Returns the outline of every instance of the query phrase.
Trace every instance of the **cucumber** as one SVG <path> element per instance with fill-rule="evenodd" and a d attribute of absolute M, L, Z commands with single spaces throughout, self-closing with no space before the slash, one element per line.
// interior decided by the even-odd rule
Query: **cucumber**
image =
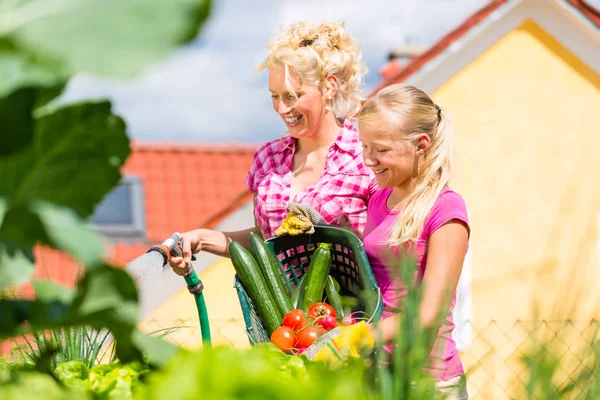
<path fill-rule="evenodd" d="M 280 317 L 279 312 L 264 280 L 260 270 L 256 261 L 249 251 L 244 248 L 241 244 L 229 238 L 229 243 L 228 248 L 234 268 L 242 284 L 253 304 L 257 312 L 260 319 L 267 331 L 269 336 L 275 329 L 281 325 L 282 317 Z"/>
<path fill-rule="evenodd" d="M 292 294 L 291 300 L 293 308 L 298 308 L 298 306 L 300 299 L 300 294 L 304 285 L 304 284 L 307 274 L 305 274 L 301 276 L 300 280 L 297 285 Z"/>
<path fill-rule="evenodd" d="M 322 301 L 326 280 L 330 270 L 332 262 L 331 250 L 331 245 L 327 243 L 320 243 L 318 247 L 313 254 L 309 266 L 304 286 L 301 293 L 302 299 L 300 306 L 302 309 L 306 310 L 314 303 Z"/>
<path fill-rule="evenodd" d="M 275 256 L 260 237 L 250 232 L 249 245 L 250 251 L 257 261 L 266 283 L 278 309 L 282 320 L 285 315 L 292 309 L 292 304 L 290 298 L 287 293 L 280 275 L 280 270 L 278 267 L 278 261 Z"/>
<path fill-rule="evenodd" d="M 327 301 L 336 311 L 337 316 L 343 318 L 345 315 L 340 294 L 339 293 L 340 287 L 338 282 L 330 275 L 326 277 L 327 279 L 325 287 L 325 291 L 327 296 Z"/>

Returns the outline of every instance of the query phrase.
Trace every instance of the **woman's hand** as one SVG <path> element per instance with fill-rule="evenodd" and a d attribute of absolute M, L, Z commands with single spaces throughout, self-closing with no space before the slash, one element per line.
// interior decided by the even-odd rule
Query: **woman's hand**
<path fill-rule="evenodd" d="M 199 253 L 202 249 L 203 229 L 197 229 L 181 234 L 182 240 L 182 257 L 170 257 L 169 264 L 173 270 L 177 275 L 184 276 L 187 274 L 189 269 L 192 255 Z"/>
<path fill-rule="evenodd" d="M 185 276 L 189 270 L 192 254 L 196 254 L 202 251 L 208 252 L 223 257 L 229 257 L 228 248 L 228 238 L 238 242 L 248 249 L 248 239 L 251 231 L 255 232 L 261 232 L 253 227 L 248 229 L 231 232 L 223 232 L 206 229 L 198 229 L 186 232 L 181 234 L 182 240 L 182 257 L 171 257 L 169 264 L 175 273 L 181 276 Z"/>

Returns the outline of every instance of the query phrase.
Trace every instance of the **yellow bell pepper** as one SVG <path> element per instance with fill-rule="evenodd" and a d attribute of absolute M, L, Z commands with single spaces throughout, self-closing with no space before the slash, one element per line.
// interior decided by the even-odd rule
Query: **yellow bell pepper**
<path fill-rule="evenodd" d="M 324 335 L 324 340 L 318 340 L 304 353 L 311 359 L 317 361 L 323 361 L 327 364 L 333 367 L 341 365 L 345 359 L 360 357 L 362 351 L 372 349 L 374 341 L 365 321 L 347 326 L 340 326 Z M 327 340 L 327 335 L 331 335 L 331 339 Z"/>

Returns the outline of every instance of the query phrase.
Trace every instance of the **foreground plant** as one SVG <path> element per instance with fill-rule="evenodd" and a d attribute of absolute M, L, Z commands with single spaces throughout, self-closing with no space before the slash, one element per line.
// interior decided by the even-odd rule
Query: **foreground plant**
<path fill-rule="evenodd" d="M 97 330 L 108 329 L 117 340 L 116 350 L 120 359 L 126 361 L 141 359 L 145 353 L 152 363 L 162 364 L 176 351 L 165 343 L 148 337 L 137 330 L 137 292 L 133 282 L 127 273 L 104 263 L 104 248 L 100 236 L 85 223 L 94 208 L 121 179 L 120 169 L 131 152 L 124 121 L 112 112 L 110 102 L 102 100 L 61 105 L 55 101 L 71 77 L 79 73 L 93 73 L 108 77 L 132 77 L 163 57 L 176 47 L 193 39 L 210 11 L 210 0 L 107 0 L 39 0 L 0 2 L 0 123 L 4 145 L 0 147 L 0 255 L 0 287 L 21 284 L 30 280 L 34 270 L 33 247 L 42 244 L 67 252 L 86 268 L 80 291 L 74 293 L 49 283 L 41 284 L 35 301 L 20 299 L 0 299 L 0 340 L 22 334 L 28 326 L 33 332 L 53 329 L 58 332 L 67 327 L 88 326 Z M 75 338 L 69 345 L 80 347 Z"/>
<path fill-rule="evenodd" d="M 288 400 L 323 399 L 339 400 L 356 399 L 375 399 L 379 398 L 366 383 L 367 378 L 364 372 L 364 364 L 358 360 L 342 369 L 331 370 L 323 363 L 309 361 L 301 356 L 288 356 L 271 343 L 262 343 L 249 350 L 240 351 L 227 348 L 216 348 L 211 351 L 189 352 L 180 352 L 164 369 L 148 375 L 147 383 L 136 395 L 136 399 L 175 399 L 205 398 L 229 400 L 238 399 L 284 399 Z"/>

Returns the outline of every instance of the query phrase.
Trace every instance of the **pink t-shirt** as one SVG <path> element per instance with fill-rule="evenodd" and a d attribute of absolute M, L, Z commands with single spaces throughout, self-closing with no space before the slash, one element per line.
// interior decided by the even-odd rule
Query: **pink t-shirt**
<path fill-rule="evenodd" d="M 376 191 L 369 201 L 367 223 L 363 236 L 364 247 L 369 259 L 376 280 L 382 292 L 384 307 L 382 318 L 387 318 L 394 314 L 393 310 L 401 308 L 403 300 L 406 295 L 406 288 L 399 275 L 399 270 L 389 273 L 389 268 L 399 268 L 398 264 L 394 265 L 389 260 L 398 260 L 398 247 L 391 247 L 385 243 L 400 211 L 389 210 L 386 203 L 392 189 L 387 188 Z M 460 220 L 468 226 L 468 218 L 465 204 L 461 196 L 452 190 L 444 189 L 438 198 L 424 224 L 423 232 L 416 244 L 413 254 L 417 261 L 416 283 L 421 282 L 427 263 L 427 247 L 430 236 L 440 227 L 452 220 Z M 456 294 L 444 322 L 440 328 L 430 356 L 430 361 L 426 368 L 436 381 L 448 380 L 462 374 L 463 368 L 452 335 L 454 324 L 451 312 L 455 304 Z M 391 351 L 391 346 L 385 348 Z"/>
<path fill-rule="evenodd" d="M 294 199 L 290 199 L 290 186 L 296 140 L 289 136 L 266 143 L 256 151 L 246 182 L 249 189 L 255 196 L 254 217 L 265 238 L 270 238 L 281 224 L 287 214 L 287 204 L 292 201 L 310 206 L 317 210 L 328 224 L 347 224 L 357 232 L 362 233 L 366 224 L 368 200 L 377 187 L 373 172 L 363 164 L 362 145 L 358 137 L 358 131 L 347 121 L 343 126 L 334 144 L 330 147 L 324 170 L 317 183 L 306 188 L 295 195 Z"/>

